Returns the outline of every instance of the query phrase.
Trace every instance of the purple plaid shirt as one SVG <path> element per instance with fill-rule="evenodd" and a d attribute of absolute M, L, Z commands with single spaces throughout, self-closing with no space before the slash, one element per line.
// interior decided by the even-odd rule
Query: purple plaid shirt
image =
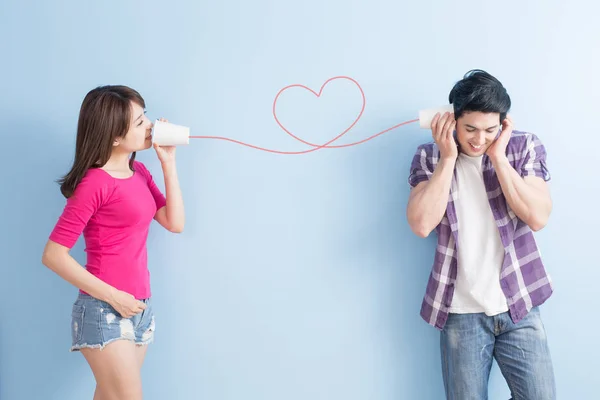
<path fill-rule="evenodd" d="M 504 261 L 501 267 L 500 284 L 508 303 L 511 319 L 516 323 L 526 316 L 530 309 L 543 303 L 551 296 L 553 289 L 551 280 L 545 269 L 531 229 L 517 217 L 506 201 L 494 168 L 488 156 L 483 155 L 483 177 L 489 201 L 505 251 Z M 441 330 L 446 322 L 453 296 L 457 272 L 457 261 L 459 225 L 454 203 L 459 199 L 455 173 L 452 182 L 446 212 L 436 230 L 438 240 L 432 269 L 427 285 L 421 308 L 421 317 L 431 325 Z M 508 159 L 513 168 L 523 176 L 537 176 L 547 181 L 551 178 L 546 165 L 546 152 L 544 146 L 534 134 L 513 131 L 507 150 Z M 440 155 L 439 149 L 435 143 L 429 143 L 419 146 L 412 161 L 408 182 L 413 188 L 419 183 L 430 179 L 437 165 Z"/>

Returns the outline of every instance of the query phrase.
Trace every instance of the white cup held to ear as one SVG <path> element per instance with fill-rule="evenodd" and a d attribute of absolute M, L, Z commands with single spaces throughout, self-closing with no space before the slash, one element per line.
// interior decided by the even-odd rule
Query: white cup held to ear
<path fill-rule="evenodd" d="M 185 126 L 177 125 L 167 122 L 156 120 L 154 123 L 153 134 L 153 142 L 162 146 L 168 146 L 187 145 L 189 144 L 190 128 Z"/>
<path fill-rule="evenodd" d="M 419 111 L 419 116 L 420 128 L 429 129 L 431 128 L 431 124 L 435 114 L 439 112 L 441 117 L 446 112 L 454 113 L 454 109 L 452 103 L 447 105 L 438 107 L 430 109 L 422 110 Z"/>

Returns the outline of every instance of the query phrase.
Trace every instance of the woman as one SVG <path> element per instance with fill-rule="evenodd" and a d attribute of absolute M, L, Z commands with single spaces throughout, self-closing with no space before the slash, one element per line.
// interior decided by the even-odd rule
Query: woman
<path fill-rule="evenodd" d="M 43 264 L 80 290 L 72 309 L 72 351 L 81 351 L 91 368 L 96 380 L 95 400 L 112 399 L 142 399 L 142 388 L 140 371 L 148 344 L 152 341 L 154 332 L 154 317 L 150 300 L 151 295 L 147 262 L 146 241 L 150 225 L 153 219 L 171 232 L 181 232 L 184 225 L 184 208 L 175 165 L 175 148 L 153 145 L 162 166 L 166 191 L 166 198 L 156 186 L 150 173 L 142 163 L 135 161 L 135 152 L 152 147 L 152 122 L 145 116 L 145 102 L 138 92 L 125 86 L 103 86 L 90 91 L 85 98 L 81 107 L 77 131 L 75 159 L 71 170 L 60 180 L 62 193 L 67 199 L 65 208 L 50 236 L 43 254 Z M 68 253 L 82 232 L 85 240 L 87 258 L 86 269 L 82 268 Z"/>

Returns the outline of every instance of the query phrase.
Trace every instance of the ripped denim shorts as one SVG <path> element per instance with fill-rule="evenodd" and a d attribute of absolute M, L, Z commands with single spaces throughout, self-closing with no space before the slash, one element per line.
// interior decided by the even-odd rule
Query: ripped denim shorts
<path fill-rule="evenodd" d="M 129 318 L 122 318 L 118 312 L 108 303 L 97 299 L 89 295 L 80 292 L 72 308 L 71 330 L 72 338 L 72 345 L 70 351 L 77 351 L 83 348 L 103 348 L 108 344 L 116 340 L 130 340 L 139 345 L 146 345 L 154 340 L 155 320 L 150 299 L 142 300 L 147 306 L 144 311 Z"/>

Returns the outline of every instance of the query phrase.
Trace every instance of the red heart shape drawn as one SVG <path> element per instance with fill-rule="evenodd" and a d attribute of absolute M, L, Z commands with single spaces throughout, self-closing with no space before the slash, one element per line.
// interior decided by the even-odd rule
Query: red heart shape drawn
<path fill-rule="evenodd" d="M 349 145 L 338 145 L 330 146 L 330 144 L 342 137 L 344 135 L 353 128 L 362 116 L 366 105 L 366 100 L 364 92 L 359 83 L 355 80 L 346 76 L 338 76 L 329 79 L 322 85 L 318 93 L 305 85 L 297 84 L 290 85 L 283 88 L 277 93 L 273 103 L 273 115 L 277 124 L 289 135 L 295 139 L 305 144 L 319 149 L 322 148 L 337 148 L 346 147 Z M 300 88 L 309 91 L 318 98 L 322 95 L 324 89 L 328 84 L 335 80 L 347 80 L 353 83 L 360 91 L 362 99 L 362 104 L 360 112 L 351 125 L 347 127 L 344 131 L 329 141 L 322 145 L 313 144 L 295 135 L 286 128 L 280 121 L 277 116 L 276 109 L 277 103 L 281 95 L 286 91 L 293 88 Z"/>

